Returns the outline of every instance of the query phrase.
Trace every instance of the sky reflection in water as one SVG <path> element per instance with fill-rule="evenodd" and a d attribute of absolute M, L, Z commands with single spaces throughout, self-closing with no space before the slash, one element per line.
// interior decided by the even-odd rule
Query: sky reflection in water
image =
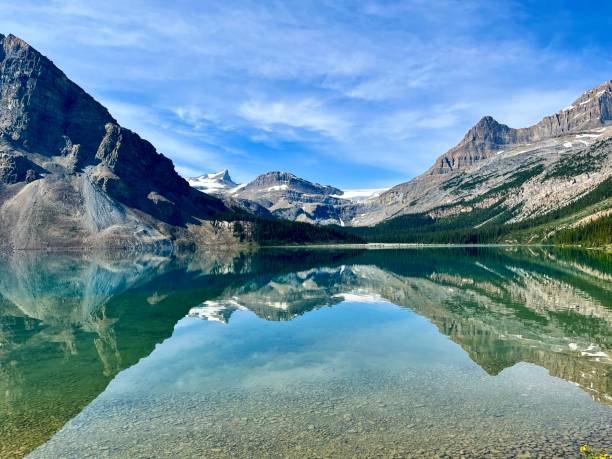
<path fill-rule="evenodd" d="M 403 251 L 341 251 L 232 253 L 175 260 L 147 258 L 135 264 L 116 260 L 82 259 L 12 259 L 0 277 L 3 310 L 0 384 L 8 389 L 0 409 L 6 413 L 0 424 L 4 452 L 18 456 L 20 446 L 4 440 L 21 432 L 34 448 L 76 416 L 33 457 L 80 457 L 87 454 L 117 456 L 166 456 L 206 454 L 214 456 L 275 455 L 373 456 L 394 450 L 400 455 L 441 453 L 482 455 L 497 449 L 505 454 L 526 450 L 560 454 L 575 453 L 581 441 L 603 445 L 612 434 L 610 363 L 611 335 L 610 260 L 579 253 L 498 249 L 428 249 Z"/>

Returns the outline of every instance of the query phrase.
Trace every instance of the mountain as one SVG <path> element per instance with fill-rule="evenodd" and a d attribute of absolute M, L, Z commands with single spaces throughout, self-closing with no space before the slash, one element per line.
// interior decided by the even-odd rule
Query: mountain
<path fill-rule="evenodd" d="M 280 223 L 275 227 L 270 222 L 258 220 L 258 216 L 270 216 L 266 210 L 255 204 L 238 200 L 219 199 L 197 190 L 175 172 L 172 161 L 156 151 L 153 145 L 119 124 L 104 107 L 71 80 L 47 58 L 17 37 L 0 35 L 0 245 L 1 249 L 136 248 L 160 250 L 207 245 L 224 245 L 248 242 L 266 243 L 266 236 L 282 242 L 325 240 L 343 238 L 341 232 Z M 229 175 L 225 172 L 219 177 L 210 176 L 200 181 L 231 187 Z"/>
<path fill-rule="evenodd" d="M 120 126 L 105 108 L 72 81 L 47 58 L 17 37 L 0 35 L 0 237 L 4 247 L 32 249 L 50 247 L 65 248 L 99 246 L 170 246 L 171 242 L 196 238 L 206 242 L 232 239 L 231 229 L 224 231 L 209 222 L 219 214 L 231 212 L 221 200 L 196 191 L 175 172 L 172 162 L 134 132 Z"/>
<path fill-rule="evenodd" d="M 499 123 L 490 116 L 485 116 L 472 128 L 468 132 L 459 144 L 440 157 L 428 172 L 432 174 L 438 173 L 442 174 L 468 167 L 478 162 L 491 157 L 498 153 L 500 149 L 513 145 L 535 142 L 566 135 L 570 133 L 586 131 L 602 127 L 612 120 L 612 81 L 607 81 L 601 85 L 586 92 L 568 107 L 553 115 L 545 117 L 537 124 L 528 128 L 514 129 Z"/>
<path fill-rule="evenodd" d="M 211 173 L 196 177 L 186 179 L 190 186 L 208 194 L 221 194 L 229 192 L 238 186 L 231 178 L 227 169 L 216 173 Z"/>
<path fill-rule="evenodd" d="M 609 237 L 605 224 L 612 214 L 612 80 L 584 93 L 570 106 L 530 127 L 515 129 L 484 116 L 457 145 L 441 156 L 425 174 L 387 190 L 349 190 L 313 183 L 286 172 L 269 172 L 242 186 L 235 183 L 226 171 L 186 180 L 177 174 L 171 161 L 135 133 L 119 125 L 109 112 L 45 57 L 17 37 L 0 35 L 0 239 L 2 247 L 23 249 L 116 247 L 167 250 L 182 246 L 223 245 L 248 242 L 269 243 L 359 240 L 391 242 L 439 242 L 581 240 L 580 232 L 605 240 Z M 275 218 L 299 222 L 359 227 L 350 236 L 343 231 L 272 222 Z"/>
<path fill-rule="evenodd" d="M 286 172 L 273 171 L 263 174 L 257 177 L 251 182 L 238 189 L 233 193 L 234 197 L 245 199 L 256 202 L 266 208 L 276 217 L 311 223 L 341 223 L 344 208 L 351 203 L 338 197 L 344 193 L 340 189 L 330 186 L 313 183 Z"/>
<path fill-rule="evenodd" d="M 192 187 L 214 194 L 222 198 L 229 205 L 236 206 L 263 216 L 267 214 L 272 217 L 307 223 L 344 225 L 344 221 L 351 219 L 356 208 L 356 203 L 378 194 L 383 190 L 350 190 L 344 191 L 335 187 L 311 182 L 287 172 L 274 171 L 260 175 L 250 182 L 238 185 L 232 181 L 227 170 L 214 174 L 207 174 L 200 177 L 187 179 Z"/>
<path fill-rule="evenodd" d="M 525 241 L 549 239 L 577 240 L 582 232 L 602 234 L 602 221 L 612 215 L 610 199 L 612 116 L 612 81 L 608 81 L 582 94 L 568 107 L 530 127 L 514 129 L 486 115 L 472 127 L 458 144 L 439 157 L 426 172 L 410 181 L 388 189 L 342 190 L 332 186 L 316 184 L 284 172 L 271 172 L 261 175 L 248 184 L 236 185 L 225 171 L 188 180 L 191 185 L 223 197 L 227 205 L 240 207 L 252 213 L 258 205 L 259 214 L 296 221 L 367 228 L 352 231 L 369 240 L 379 242 L 465 242 L 472 231 L 494 233 L 481 240 L 490 242 L 499 237 Z M 436 240 L 423 240 L 424 234 L 436 232 Z M 465 233 L 459 240 L 451 239 L 456 236 L 458 231 Z M 519 235 L 515 234 L 517 225 L 521 226 Z M 586 223 L 593 228 L 582 228 Z M 524 230 L 531 226 L 533 231 Z"/>
<path fill-rule="evenodd" d="M 449 232 L 483 230 L 508 240 L 534 241 L 549 238 L 560 230 L 577 227 L 612 214 L 611 184 L 612 172 L 612 81 L 608 81 L 582 95 L 568 107 L 528 128 L 513 129 L 487 116 L 480 120 L 457 145 L 438 158 L 433 166 L 422 175 L 392 188 L 373 199 L 366 201 L 349 223 L 354 226 L 377 226 L 369 233 L 375 240 L 415 240 L 410 233 L 436 233 L 441 238 L 449 236 Z"/>

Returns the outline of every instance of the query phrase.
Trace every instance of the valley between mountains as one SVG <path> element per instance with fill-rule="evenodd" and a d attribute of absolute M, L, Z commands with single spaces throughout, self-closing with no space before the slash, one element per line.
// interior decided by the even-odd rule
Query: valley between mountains
<path fill-rule="evenodd" d="M 312 183 L 288 173 L 272 172 L 257 177 L 252 183 L 238 185 L 231 180 L 228 171 L 187 179 L 193 187 L 229 200 L 252 203 L 276 217 L 321 224 L 333 224 L 350 227 L 352 233 L 374 242 L 522 242 L 552 242 L 598 244 L 609 244 L 612 209 L 611 179 L 612 169 L 612 80 L 585 92 L 568 107 L 528 128 L 513 129 L 485 115 L 457 145 L 439 157 L 428 171 L 413 179 L 386 190 L 340 190 L 332 186 Z"/>
<path fill-rule="evenodd" d="M 530 127 L 513 129 L 485 115 L 456 146 L 440 156 L 424 174 L 389 189 L 343 190 L 335 186 L 316 184 L 285 171 L 270 171 L 245 184 L 234 183 L 228 171 L 185 179 L 176 173 L 172 161 L 135 133 L 119 125 L 108 110 L 67 77 L 54 63 L 17 37 L 0 35 L 0 235 L 3 249 L 54 249 L 121 248 L 163 251 L 212 245 L 370 242 L 467 243 L 501 242 L 522 243 L 553 243 L 610 246 L 612 229 L 612 80 L 581 94 L 574 103 Z"/>

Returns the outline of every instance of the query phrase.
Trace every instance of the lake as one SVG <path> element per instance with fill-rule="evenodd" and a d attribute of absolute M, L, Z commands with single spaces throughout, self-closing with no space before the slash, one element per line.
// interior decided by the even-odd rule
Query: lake
<path fill-rule="evenodd" d="M 266 249 L 242 252 L 224 251 L 169 257 L 154 255 L 15 253 L 0 257 L 0 457 L 64 458 L 107 457 L 578 457 L 583 443 L 597 449 L 612 446 L 612 256 L 600 252 L 531 247 L 450 247 L 401 249 Z"/>

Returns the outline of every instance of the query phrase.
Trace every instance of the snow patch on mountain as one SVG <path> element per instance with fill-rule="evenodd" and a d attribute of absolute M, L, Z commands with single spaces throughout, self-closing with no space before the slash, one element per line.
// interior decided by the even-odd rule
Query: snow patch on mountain
<path fill-rule="evenodd" d="M 349 189 L 343 190 L 343 195 L 331 195 L 336 198 L 359 202 L 368 200 L 368 199 L 376 197 L 389 189 L 387 188 L 375 188 L 370 189 Z"/>
<path fill-rule="evenodd" d="M 211 194 L 221 194 L 231 192 L 239 186 L 239 185 L 232 180 L 227 169 L 216 173 L 203 174 L 202 176 L 190 178 L 186 178 L 190 186 L 206 193 Z"/>

